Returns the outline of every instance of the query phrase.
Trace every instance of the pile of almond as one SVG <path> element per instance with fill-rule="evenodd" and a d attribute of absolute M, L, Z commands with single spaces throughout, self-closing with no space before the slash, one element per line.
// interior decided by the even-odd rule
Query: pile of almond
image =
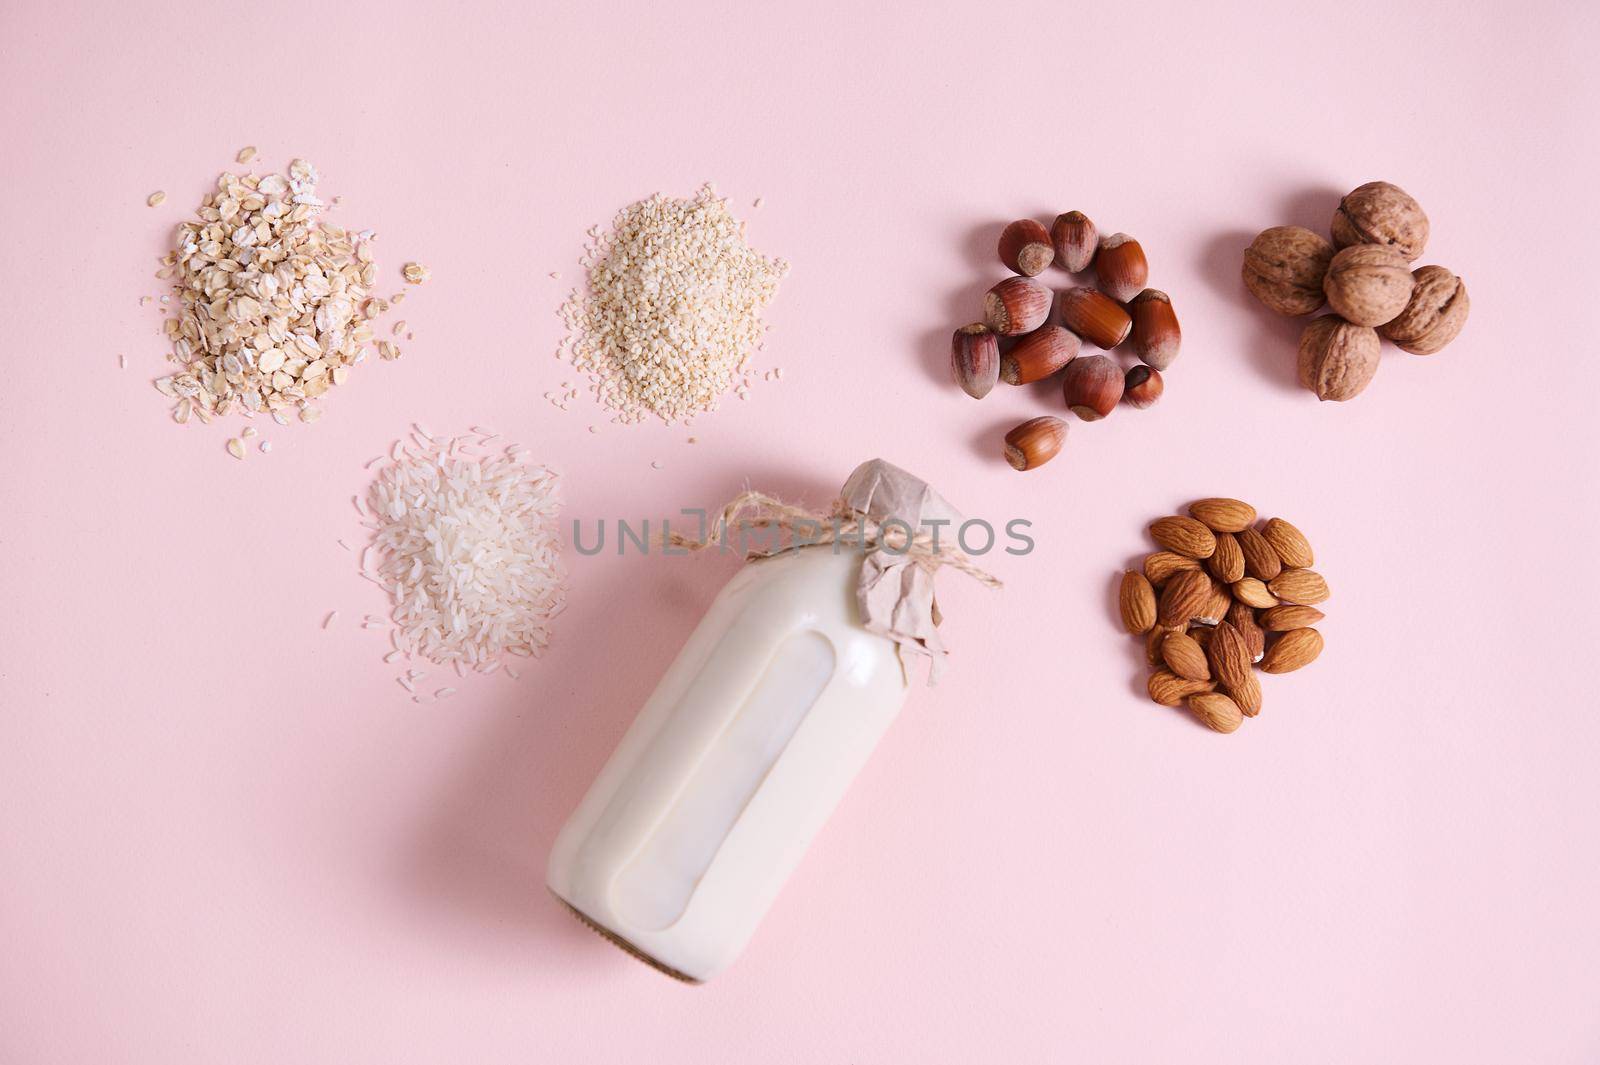
<path fill-rule="evenodd" d="M 1325 616 L 1316 606 L 1330 597 L 1326 580 L 1311 568 L 1315 558 L 1308 540 L 1294 525 L 1275 517 L 1257 527 L 1257 511 L 1249 504 L 1232 498 L 1207 498 L 1190 505 L 1187 516 L 1166 516 L 1151 523 L 1148 532 L 1161 549 L 1145 558 L 1142 572 L 1125 571 L 1119 596 L 1122 621 L 1129 633 L 1146 636 L 1147 660 L 1152 670 L 1147 689 L 1153 701 L 1172 708 L 1185 704 L 1200 721 L 1216 731 L 1230 733 L 1262 709 L 1261 687 L 1251 667 L 1270 673 L 1287 673 L 1309 664 L 1321 653 L 1324 639 L 1313 626 Z"/>
<path fill-rule="evenodd" d="M 1150 268 L 1141 244 L 1123 232 L 1104 236 L 1081 211 L 1060 214 L 1049 229 L 1034 218 L 1009 223 L 999 235 L 998 258 L 1014 274 L 996 284 L 985 295 L 984 320 L 961 327 L 952 336 L 951 372 L 961 390 L 980 400 L 1000 381 L 1023 386 L 1060 375 L 1065 406 L 1082 421 L 1096 421 L 1110 415 L 1121 401 L 1141 410 L 1157 402 L 1164 388 L 1162 374 L 1178 356 L 1182 333 L 1168 295 L 1147 286 Z M 1032 471 L 1061 451 L 1069 424 L 1061 418 L 1047 414 L 1019 424 L 1005 436 L 1003 454 L 1013 469 Z M 1095 283 L 1054 291 L 1037 277 L 1053 266 L 1075 275 L 1093 269 Z M 1109 354 L 1125 344 L 1139 361 L 1125 370 L 1110 354 L 1079 355 L 1084 340 Z"/>

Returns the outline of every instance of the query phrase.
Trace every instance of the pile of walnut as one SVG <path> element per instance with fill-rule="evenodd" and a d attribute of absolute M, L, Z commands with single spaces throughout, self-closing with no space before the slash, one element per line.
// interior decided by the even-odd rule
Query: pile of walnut
<path fill-rule="evenodd" d="M 1343 197 L 1331 223 L 1332 244 L 1312 231 L 1296 226 L 1276 226 L 1261 233 L 1245 252 L 1242 274 L 1246 286 L 1263 304 L 1283 315 L 1303 317 L 1327 303 L 1334 313 L 1318 317 L 1307 326 L 1299 344 L 1298 371 L 1300 383 L 1323 400 L 1345 401 L 1362 392 L 1374 375 L 1379 363 L 1380 335 L 1407 352 L 1426 356 L 1440 351 L 1461 332 L 1469 312 L 1469 298 L 1462 280 L 1446 268 L 1429 265 L 1412 271 L 1410 264 L 1421 256 L 1429 235 L 1429 220 L 1416 200 L 1403 190 L 1387 182 L 1369 182 Z"/>
<path fill-rule="evenodd" d="M 1152 522 L 1148 532 L 1162 549 L 1144 559 L 1143 572 L 1125 571 L 1118 600 L 1127 632 L 1146 636 L 1147 659 L 1152 669 L 1147 688 L 1153 701 L 1172 708 L 1185 704 L 1202 723 L 1217 731 L 1230 734 L 1262 708 L 1261 688 L 1251 666 L 1268 673 L 1288 673 L 1312 662 L 1322 651 L 1323 638 L 1313 626 L 1325 616 L 1315 606 L 1330 597 L 1326 580 L 1312 569 L 1314 554 L 1305 536 L 1289 522 L 1274 517 L 1257 529 L 1255 508 L 1231 498 L 1208 498 L 1191 504 L 1188 516 L 1165 517 Z"/>
<path fill-rule="evenodd" d="M 985 296 L 985 321 L 958 328 L 952 340 L 952 372 L 957 384 L 971 397 L 983 399 L 1000 379 L 1017 386 L 1061 375 L 1066 406 L 1084 422 L 1105 418 L 1123 399 L 1138 409 L 1152 406 L 1163 392 L 1162 372 L 1177 358 L 1182 336 L 1168 294 L 1145 286 L 1150 270 L 1140 243 L 1122 232 L 1101 239 L 1095 224 L 1079 211 L 1059 215 L 1049 230 L 1033 218 L 1011 222 L 1000 235 L 998 251 L 1002 263 L 1016 274 L 994 285 Z M 1069 426 L 1060 417 L 1042 416 L 1022 423 L 1005 435 L 1004 456 L 1016 470 L 1033 470 L 1059 454 Z M 1053 264 L 1072 274 L 1094 269 L 1096 287 L 1078 286 L 1056 293 L 1036 278 Z M 1109 353 L 1127 340 L 1140 363 L 1125 371 L 1108 355 L 1078 356 L 1084 340 Z"/>

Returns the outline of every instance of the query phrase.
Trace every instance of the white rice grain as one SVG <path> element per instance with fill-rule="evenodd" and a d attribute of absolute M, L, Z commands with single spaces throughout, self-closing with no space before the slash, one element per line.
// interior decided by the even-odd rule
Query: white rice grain
<path fill-rule="evenodd" d="M 395 650 L 450 667 L 463 677 L 467 668 L 491 673 L 503 654 L 537 658 L 549 642 L 551 621 L 564 604 L 564 570 L 556 521 L 559 511 L 558 477 L 547 468 L 524 461 L 517 446 L 489 456 L 462 455 L 461 444 L 481 442 L 464 438 L 442 439 L 415 425 L 412 451 L 398 441 L 357 509 L 374 517 L 373 541 L 361 554 L 360 569 L 389 591 L 393 604 L 391 638 Z"/>

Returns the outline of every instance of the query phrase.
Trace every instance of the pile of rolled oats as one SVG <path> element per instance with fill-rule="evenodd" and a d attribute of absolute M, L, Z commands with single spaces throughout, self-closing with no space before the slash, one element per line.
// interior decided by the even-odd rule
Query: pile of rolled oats
<path fill-rule="evenodd" d="M 178 371 L 155 381 L 157 389 L 176 402 L 172 417 L 180 423 L 237 413 L 250 417 L 262 412 L 287 425 L 291 412 L 307 423 L 321 416 L 315 400 L 347 379 L 352 366 L 364 362 L 376 319 L 403 296 L 386 300 L 371 294 L 377 275 L 368 231 L 350 232 L 318 220 L 326 205 L 317 194 L 318 171 L 297 158 L 284 174 L 224 173 L 199 208 L 196 220 L 182 222 L 159 276 L 174 283 L 174 315 L 164 322 Z M 387 339 L 378 345 L 382 358 L 399 358 L 400 347 Z"/>
<path fill-rule="evenodd" d="M 744 399 L 754 378 L 748 359 L 762 346 L 765 330 L 761 315 L 789 267 L 783 260 L 766 258 L 746 244 L 744 227 L 709 183 L 688 200 L 657 195 L 631 204 L 618 213 L 609 232 L 588 231 L 593 242 L 581 261 L 587 272 L 587 291 L 573 291 L 559 312 L 570 333 L 556 354 L 590 377 L 592 390 L 619 423 L 636 423 L 653 415 L 669 423 L 714 410 L 730 387 Z M 548 393 L 545 397 L 561 409 L 578 391 L 565 383 L 560 394 Z"/>

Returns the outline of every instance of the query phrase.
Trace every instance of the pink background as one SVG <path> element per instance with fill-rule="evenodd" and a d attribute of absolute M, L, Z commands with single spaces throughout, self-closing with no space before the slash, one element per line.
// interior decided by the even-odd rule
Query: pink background
<path fill-rule="evenodd" d="M 10 1063 L 339 1062 L 1595 1061 L 1600 1055 L 1600 731 L 1593 659 L 1599 641 L 1594 330 L 1595 20 L 1576 3 L 1344 4 L 1287 16 L 1261 3 L 797 8 L 705 3 L 559 12 L 526 5 L 74 5 L 13 0 L 0 9 L 0 510 L 0 1060 Z M 572 518 L 657 517 L 756 485 L 821 504 L 856 461 L 878 454 L 924 473 L 969 514 L 1035 521 L 1036 555 L 992 559 L 1003 593 L 944 582 L 954 662 L 947 682 L 914 698 L 736 968 L 701 990 L 675 985 L 606 946 L 559 910 L 541 884 L 553 835 L 731 567 L 723 562 L 573 557 L 570 606 L 548 657 L 515 682 L 479 678 L 444 705 L 411 705 L 357 618 L 384 605 L 334 539 L 352 536 L 363 463 L 415 419 L 441 432 L 489 423 L 565 472 Z M 345 201 L 334 218 L 377 229 L 386 287 L 413 257 L 436 272 L 404 309 L 418 336 L 401 363 L 364 366 L 317 427 L 265 428 L 276 452 L 234 462 L 221 428 L 175 427 L 148 381 L 163 368 L 151 273 L 172 228 L 247 142 L 276 166 L 303 154 Z M 732 198 L 758 249 L 793 260 L 761 363 L 787 373 L 691 429 L 609 427 L 585 398 L 562 414 L 539 397 L 573 375 L 550 357 L 585 229 L 651 191 L 686 195 L 708 178 Z M 997 458 L 1003 429 L 1059 404 L 1051 390 L 1001 390 L 975 405 L 946 381 L 947 338 L 1001 272 L 991 254 L 1000 223 L 1074 208 L 1140 237 L 1183 318 L 1187 343 L 1159 407 L 1074 427 L 1065 458 L 1022 478 Z M 1322 661 L 1266 683 L 1263 716 L 1226 739 L 1144 699 L 1138 644 L 1116 630 L 1112 590 L 1151 518 L 1204 494 L 1239 494 L 1305 528 L 1334 587 Z M 1241 291 L 1239 253 L 1256 230 L 1288 222 L 1324 229 L 1340 191 L 1382 177 L 1416 193 L 1435 225 L 1426 257 L 1465 276 L 1475 307 L 1463 339 L 1427 360 L 1387 349 L 1376 382 L 1355 403 L 1322 405 L 1292 385 L 1296 323 L 1273 319 Z"/>

